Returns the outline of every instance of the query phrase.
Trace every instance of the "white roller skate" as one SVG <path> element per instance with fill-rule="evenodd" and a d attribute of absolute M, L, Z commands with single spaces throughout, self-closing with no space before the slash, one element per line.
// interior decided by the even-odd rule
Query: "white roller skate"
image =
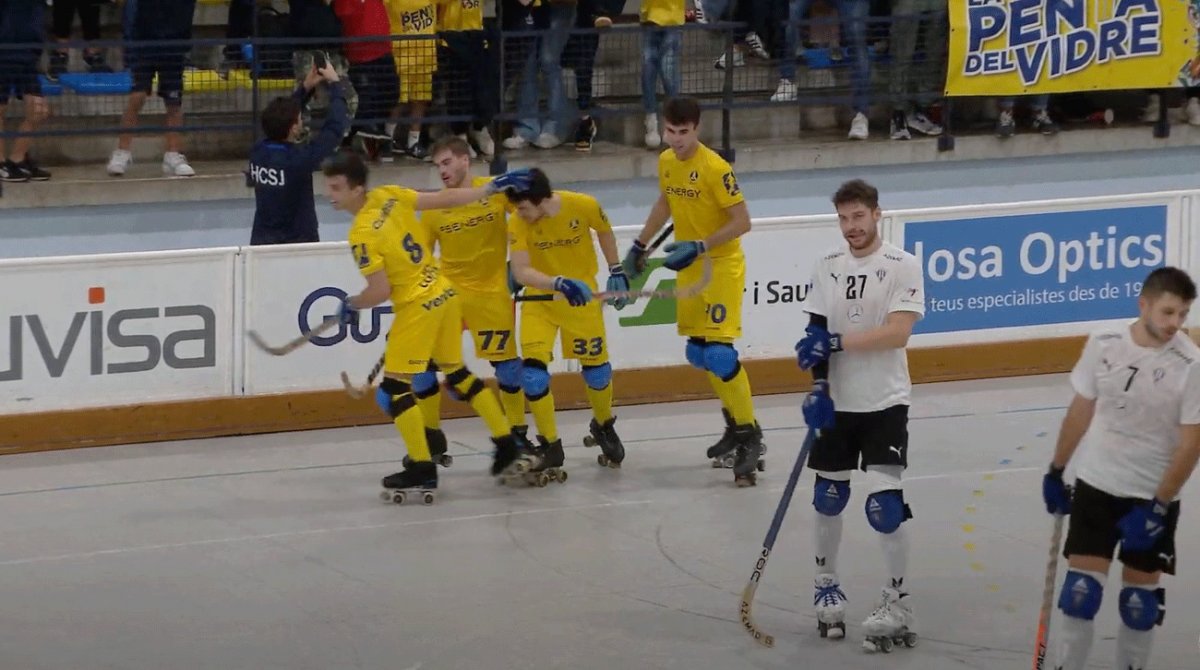
<path fill-rule="evenodd" d="M 909 594 L 900 592 L 897 588 L 888 587 L 883 589 L 879 605 L 863 623 L 863 628 L 866 636 L 863 645 L 864 651 L 888 653 L 896 646 L 915 647 L 917 643 L 917 634 L 909 630 L 916 624 Z"/>
<path fill-rule="evenodd" d="M 822 638 L 841 639 L 845 637 L 846 632 L 844 620 L 847 598 L 841 588 L 837 576 L 832 574 L 821 574 L 814 581 L 814 593 L 813 604 L 817 616 L 819 633 Z"/>

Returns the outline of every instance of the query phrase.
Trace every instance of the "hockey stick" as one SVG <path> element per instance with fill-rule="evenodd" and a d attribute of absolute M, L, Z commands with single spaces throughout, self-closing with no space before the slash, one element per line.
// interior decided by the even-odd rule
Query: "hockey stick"
<path fill-rule="evenodd" d="M 318 326 L 308 331 L 304 331 L 301 335 L 280 346 L 273 346 L 267 343 L 255 330 L 247 331 L 248 338 L 260 349 L 275 356 L 281 356 L 286 355 L 308 343 L 314 338 L 326 332 L 340 323 L 340 316 L 331 316 L 322 321 Z"/>
<path fill-rule="evenodd" d="M 663 243 L 674 230 L 674 224 L 668 224 L 652 242 L 643 256 L 647 257 L 655 252 Z M 521 289 L 513 295 L 516 302 L 533 301 L 549 301 L 554 299 L 553 294 L 548 294 L 544 296 L 528 296 L 523 293 L 525 287 L 521 285 Z"/>
<path fill-rule="evenodd" d="M 751 613 L 752 603 L 761 577 L 781 526 L 808 454 L 816 438 L 816 431 L 809 429 L 796 460 L 766 536 L 761 553 L 756 562 L 754 570 L 743 591 L 740 611 L 741 621 L 745 629 L 754 639 L 767 647 L 774 647 L 774 637 L 763 632 L 754 622 Z"/>
<path fill-rule="evenodd" d="M 1064 516 L 1056 513 L 1049 559 L 1047 564 L 1044 588 L 1038 626 L 1033 665 L 1034 670 L 1043 670 L 1048 648 L 1054 589 L 1056 580 L 1060 546 L 1064 524 Z"/>
<path fill-rule="evenodd" d="M 661 290 L 611 291 L 600 292 L 593 294 L 592 300 L 602 301 L 624 298 L 666 298 L 683 299 L 692 297 L 698 294 L 706 288 L 712 279 L 712 260 L 707 256 L 702 256 L 702 263 L 703 272 L 701 278 L 692 284 L 682 288 Z M 513 298 L 517 302 L 531 302 L 564 300 L 565 296 L 558 292 L 532 295 L 520 295 Z"/>
<path fill-rule="evenodd" d="M 365 397 L 370 391 L 376 379 L 384 367 L 385 356 L 381 355 L 369 374 L 365 383 L 361 386 L 357 386 L 353 385 L 347 372 L 341 371 L 341 377 L 345 390 L 352 398 L 359 399 Z"/>

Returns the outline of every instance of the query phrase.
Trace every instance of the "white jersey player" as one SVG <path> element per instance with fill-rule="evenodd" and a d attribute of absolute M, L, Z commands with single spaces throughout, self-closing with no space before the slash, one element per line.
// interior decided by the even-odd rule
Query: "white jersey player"
<path fill-rule="evenodd" d="M 1139 318 L 1131 325 L 1101 329 L 1090 336 L 1070 378 L 1075 394 L 1063 420 L 1053 460 L 1043 482 L 1043 496 L 1049 513 L 1071 515 L 1063 554 L 1070 562 L 1057 606 L 1064 614 L 1056 667 L 1062 670 L 1081 670 L 1085 665 L 1093 637 L 1093 620 L 1099 610 L 1114 551 L 1124 567 L 1117 605 L 1122 623 L 1117 636 L 1118 670 L 1144 670 L 1148 659 L 1155 625 L 1161 625 L 1165 613 L 1164 592 L 1158 585 L 1161 573 L 1174 574 L 1175 534 L 1179 511 L 1177 498 L 1200 457 L 1200 350 L 1180 329 L 1196 296 L 1196 286 L 1184 271 L 1168 267 L 1155 270 L 1146 278 L 1138 300 Z M 1065 486 L 1062 473 L 1081 442 L 1073 494 Z"/>
<path fill-rule="evenodd" d="M 924 283 L 919 261 L 914 256 L 882 240 L 879 234 L 878 190 L 859 179 L 844 183 L 833 197 L 845 245 L 819 259 L 803 306 L 811 318 L 804 338 L 796 346 L 800 367 L 812 371 L 815 385 L 803 404 L 806 423 L 819 433 L 807 463 L 815 473 L 814 495 L 817 573 L 814 600 L 822 636 L 844 637 L 844 600 L 835 564 L 842 531 L 842 512 L 849 501 L 851 471 L 865 470 L 868 488 L 864 509 L 870 524 L 881 536 L 889 577 L 879 605 L 864 623 L 866 649 L 890 651 L 894 642 L 914 644 L 912 604 L 904 587 L 908 550 L 904 521 L 913 517 L 901 489 L 901 476 L 907 465 L 908 435 L 907 426 L 911 384 L 905 349 L 915 323 L 924 315 Z"/>

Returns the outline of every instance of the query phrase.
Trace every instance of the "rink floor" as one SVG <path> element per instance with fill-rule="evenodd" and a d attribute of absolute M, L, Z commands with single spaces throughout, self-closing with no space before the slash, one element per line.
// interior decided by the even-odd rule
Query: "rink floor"
<path fill-rule="evenodd" d="M 618 408 L 618 425 L 629 454 L 622 470 L 601 469 L 580 442 L 589 417 L 580 411 L 560 414 L 570 480 L 544 489 L 499 487 L 486 475 L 488 442 L 478 419 L 446 422 L 455 464 L 442 472 L 440 497 L 434 506 L 385 504 L 377 498 L 379 478 L 396 470 L 403 450 L 390 426 L 104 448 L 3 457 L 0 472 L 0 669 L 75 669 L 487 669 L 539 667 L 606 670 L 633 668 L 908 668 L 924 670 L 1029 668 L 1052 526 L 1040 500 L 1040 483 L 1069 394 L 1064 375 L 916 386 L 906 496 L 914 512 L 908 585 L 914 596 L 920 645 L 881 657 L 862 652 L 860 626 L 885 580 L 878 540 L 863 516 L 863 492 L 853 491 L 839 562 L 848 604 L 849 639 L 820 640 L 811 611 L 811 474 L 805 471 L 759 589 L 755 610 L 759 625 L 778 639 L 774 650 L 757 646 L 738 623 L 738 603 L 804 434 L 797 396 L 760 397 L 756 402 L 769 447 L 768 468 L 755 488 L 734 489 L 730 471 L 712 469 L 702 453 L 722 427 L 715 401 Z M 1150 667 L 1176 670 L 1200 667 L 1200 522 L 1186 503 L 1197 491 L 1190 485 L 1178 538 L 1179 576 L 1166 579 L 1168 609 Z M 1100 617 L 1090 668 L 1113 668 L 1118 577 L 1113 574 Z"/>

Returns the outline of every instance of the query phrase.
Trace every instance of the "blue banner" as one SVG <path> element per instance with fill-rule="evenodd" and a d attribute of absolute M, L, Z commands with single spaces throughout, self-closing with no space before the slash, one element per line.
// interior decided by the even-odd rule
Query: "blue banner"
<path fill-rule="evenodd" d="M 926 315 L 915 327 L 914 333 L 936 333 L 1128 318 L 1137 316 L 1136 299 L 1146 274 L 1166 263 L 1167 205 L 1156 205 L 905 223 L 905 249 L 917 257 L 925 273 Z"/>

